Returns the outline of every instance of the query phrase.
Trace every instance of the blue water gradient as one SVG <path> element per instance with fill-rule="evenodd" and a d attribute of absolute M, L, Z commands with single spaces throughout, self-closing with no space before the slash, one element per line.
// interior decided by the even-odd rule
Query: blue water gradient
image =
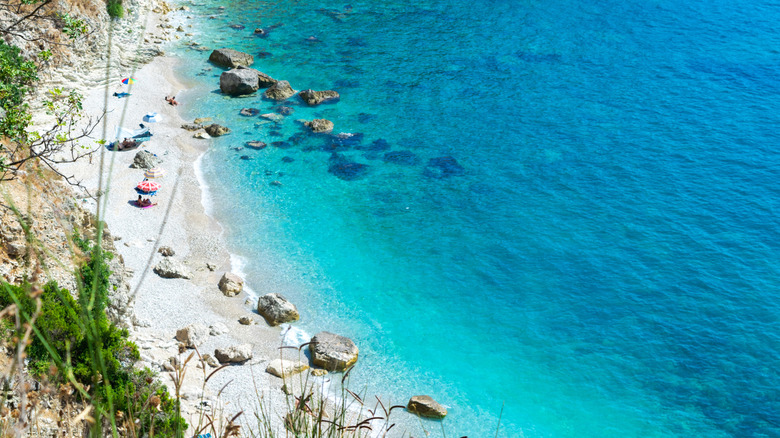
<path fill-rule="evenodd" d="M 281 292 L 300 306 L 302 329 L 334 331 L 354 338 L 362 350 L 354 381 L 400 405 L 419 392 L 429 394 L 451 408 L 444 425 L 448 436 L 493 437 L 503 405 L 499 437 L 759 437 L 780 436 L 780 300 L 779 146 L 780 106 L 780 11 L 771 2 L 579 1 L 353 1 L 236 1 L 228 3 L 208 1 L 189 3 L 195 24 L 181 43 L 195 41 L 210 48 L 229 47 L 255 54 L 255 68 L 302 89 L 337 89 L 341 101 L 310 108 L 291 98 L 293 113 L 280 124 L 237 115 L 244 106 L 272 113 L 276 105 L 257 96 L 229 99 L 218 92 L 219 69 L 207 63 L 208 53 L 183 44 L 176 52 L 187 60 L 181 73 L 196 86 L 181 97 L 189 117 L 210 116 L 234 131 L 213 141 L 202 165 L 218 217 L 225 226 L 232 251 L 246 260 L 246 279 L 256 293 Z M 332 119 L 338 133 L 363 134 L 345 139 L 309 135 L 295 119 Z M 342 162 L 368 165 L 356 179 L 346 180 L 329 171 Z M 432 164 L 444 157 L 459 164 L 448 175 Z M 234 149 L 250 139 L 270 143 L 264 150 Z M 422 427 L 440 434 L 438 424 L 425 421 Z M 253 35 L 254 28 L 268 28 L 266 37 Z"/>

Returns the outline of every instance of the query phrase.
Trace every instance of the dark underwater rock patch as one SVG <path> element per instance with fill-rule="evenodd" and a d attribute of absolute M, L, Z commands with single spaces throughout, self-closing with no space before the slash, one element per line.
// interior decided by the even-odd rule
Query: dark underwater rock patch
<path fill-rule="evenodd" d="M 277 148 L 283 149 L 287 149 L 292 147 L 294 145 L 290 143 L 285 141 L 276 141 L 271 143 L 271 145 Z"/>
<path fill-rule="evenodd" d="M 376 118 L 376 114 L 363 113 L 359 113 L 358 116 L 358 121 L 361 123 L 367 123 Z"/>
<path fill-rule="evenodd" d="M 439 179 L 454 176 L 462 175 L 466 170 L 451 156 L 444 156 L 430 159 L 423 172 L 424 176 Z"/>
<path fill-rule="evenodd" d="M 384 163 L 391 163 L 410 166 L 419 164 L 420 159 L 417 155 L 410 151 L 392 151 L 384 154 L 383 159 Z"/>
<path fill-rule="evenodd" d="M 328 172 L 343 180 L 350 181 L 359 179 L 365 176 L 368 170 L 369 166 L 365 164 L 355 162 L 350 160 L 342 155 L 334 153 L 329 160 Z"/>
<path fill-rule="evenodd" d="M 385 151 L 390 149 L 390 145 L 386 140 L 382 139 L 377 139 L 370 144 L 358 146 L 354 149 L 368 151 L 377 151 L 375 152 Z"/>
<path fill-rule="evenodd" d="M 285 157 L 282 157 L 281 161 L 285 163 L 290 163 L 295 161 L 296 160 L 292 157 L 288 156 L 283 156 Z"/>

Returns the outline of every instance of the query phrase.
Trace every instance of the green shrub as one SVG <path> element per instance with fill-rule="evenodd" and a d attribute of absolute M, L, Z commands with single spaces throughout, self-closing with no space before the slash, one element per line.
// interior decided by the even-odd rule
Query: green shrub
<path fill-rule="evenodd" d="M 31 61 L 26 61 L 20 54 L 21 50 L 17 47 L 8 45 L 0 39 L 0 107 L 7 111 L 6 115 L 0 122 L 0 136 L 6 136 L 13 139 L 25 138 L 25 129 L 29 126 L 31 118 L 27 105 L 23 101 L 33 83 L 38 80 L 36 65 Z"/>
<path fill-rule="evenodd" d="M 133 424 L 140 436 L 151 430 L 153 421 L 155 436 L 174 436 L 177 431 L 186 430 L 187 424 L 179 415 L 178 401 L 170 397 L 165 386 L 155 381 L 153 371 L 133 369 L 132 365 L 140 358 L 137 346 L 128 340 L 128 331 L 111 324 L 105 314 L 108 297 L 110 273 L 107 262 L 113 255 L 94 245 L 89 252 L 89 259 L 77 272 L 80 285 L 78 296 L 75 300 L 67 289 L 60 289 L 55 281 L 48 283 L 39 295 L 41 303 L 40 313 L 34 323 L 41 336 L 33 336 L 33 342 L 26 348 L 30 372 L 35 375 L 47 374 L 52 363 L 59 365 L 60 379 L 67 379 L 68 368 L 77 381 L 90 387 L 90 402 L 101 405 L 103 412 L 120 411 L 139 421 Z M 18 286 L 2 283 L 0 287 L 0 309 L 18 302 L 22 314 L 31 317 L 36 311 L 36 301 L 32 296 L 32 286 L 28 284 Z M 79 238 L 76 243 L 80 247 L 89 248 L 86 240 Z M 54 351 L 54 357 L 47 347 Z"/>
<path fill-rule="evenodd" d="M 124 14 L 124 10 L 122 5 L 121 0 L 109 0 L 107 4 L 107 11 L 110 17 L 115 18 L 123 18 Z"/>

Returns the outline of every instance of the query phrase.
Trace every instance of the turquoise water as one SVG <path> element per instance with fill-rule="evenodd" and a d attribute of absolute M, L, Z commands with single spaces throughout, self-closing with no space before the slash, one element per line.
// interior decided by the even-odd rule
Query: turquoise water
<path fill-rule="evenodd" d="M 237 115 L 244 106 L 272 113 L 276 106 L 258 96 L 228 99 L 218 92 L 219 69 L 207 64 L 208 53 L 181 46 L 176 52 L 187 60 L 181 73 L 197 86 L 180 97 L 188 116 L 210 116 L 234 131 L 214 141 L 202 164 L 215 216 L 223 222 L 232 251 L 243 259 L 245 276 L 255 293 L 280 292 L 298 304 L 303 316 L 298 326 L 311 333 L 325 329 L 352 337 L 362 350 L 354 381 L 386 396 L 392 404 L 404 404 L 412 394 L 428 393 L 451 409 L 444 425 L 448 436 L 493 437 L 501 414 L 499 436 L 556 437 L 780 436 L 779 236 L 778 203 L 780 95 L 780 38 L 777 7 L 769 2 L 525 1 L 312 2 L 255 0 L 224 4 L 210 1 L 190 4 L 194 36 L 182 38 L 213 48 L 230 47 L 255 54 L 255 68 L 302 89 L 337 89 L 341 101 L 309 109 L 291 98 L 292 113 L 280 125 Z M 357 134 L 347 138 L 306 135 L 295 119 L 332 119 L 336 133 Z M 250 139 L 270 143 L 264 150 L 235 149 Z M 355 174 L 337 174 L 343 163 L 367 164 Z M 421 426 L 439 435 L 440 425 L 427 421 Z M 252 35 L 255 28 L 269 29 L 265 38 Z"/>

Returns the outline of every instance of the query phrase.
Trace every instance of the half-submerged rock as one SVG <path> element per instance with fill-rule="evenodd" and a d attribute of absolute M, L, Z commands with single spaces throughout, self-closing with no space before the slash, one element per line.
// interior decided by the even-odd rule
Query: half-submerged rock
<path fill-rule="evenodd" d="M 204 129 L 212 137 L 216 137 L 220 136 L 225 135 L 231 132 L 229 128 L 218 124 L 211 124 Z"/>
<path fill-rule="evenodd" d="M 189 268 L 179 261 L 174 259 L 173 257 L 164 257 L 158 264 L 154 266 L 153 271 L 162 278 L 177 278 L 190 279 L 193 275 Z"/>
<path fill-rule="evenodd" d="M 194 348 L 200 346 L 205 341 L 209 334 L 209 329 L 204 325 L 199 323 L 195 323 L 180 329 L 176 333 L 176 339 L 184 344 L 187 348 Z"/>
<path fill-rule="evenodd" d="M 326 101 L 334 101 L 339 99 L 340 97 L 339 93 L 333 90 L 316 91 L 311 89 L 300 91 L 299 95 L 303 101 L 307 104 L 311 106 L 318 105 Z"/>
<path fill-rule="evenodd" d="M 445 417 L 447 414 L 447 409 L 443 406 L 435 401 L 432 397 L 425 395 L 413 396 L 409 401 L 406 409 L 410 412 L 422 417 L 431 418 L 436 418 L 440 419 Z"/>
<path fill-rule="evenodd" d="M 294 95 L 294 91 L 288 81 L 284 80 L 276 82 L 267 89 L 264 94 L 265 97 L 273 100 L 280 101 L 285 100 Z"/>
<path fill-rule="evenodd" d="M 266 369 L 267 372 L 277 377 L 283 378 L 298 374 L 308 369 L 309 368 L 308 364 L 295 360 L 290 360 L 277 358 L 270 362 Z"/>
<path fill-rule="evenodd" d="M 214 355 L 220 363 L 239 363 L 247 361 L 253 357 L 252 349 L 250 344 L 241 344 L 243 345 L 233 346 L 221 349 L 216 349 Z"/>
<path fill-rule="evenodd" d="M 259 297 L 257 305 L 257 311 L 266 321 L 269 325 L 274 326 L 284 323 L 296 321 L 300 318 L 299 314 L 295 305 L 289 301 L 283 296 L 277 293 L 270 293 L 263 296 Z"/>
<path fill-rule="evenodd" d="M 253 55 L 227 48 L 222 48 L 213 51 L 209 57 L 209 61 L 218 66 L 229 68 L 234 68 L 240 66 L 249 66 L 253 64 L 254 60 Z"/>
<path fill-rule="evenodd" d="M 244 282 L 242 278 L 232 273 L 228 273 L 226 272 L 221 278 L 218 284 L 219 289 L 226 296 L 231 297 L 240 294 L 243 288 L 243 284 Z"/>
<path fill-rule="evenodd" d="M 312 362 L 314 365 L 325 369 L 329 371 L 344 371 L 358 360 L 358 348 L 353 341 L 348 338 L 328 332 L 320 332 L 312 338 L 312 342 L 310 346 Z"/>
<path fill-rule="evenodd" d="M 309 128 L 312 132 L 317 133 L 324 133 L 331 132 L 334 127 L 334 123 L 326 119 L 315 119 L 313 120 L 304 122 L 304 125 Z"/>
<path fill-rule="evenodd" d="M 240 67 L 238 68 L 223 72 L 220 76 L 220 90 L 225 94 L 233 96 L 246 95 L 256 92 L 259 88 L 259 83 L 257 70 Z"/>

